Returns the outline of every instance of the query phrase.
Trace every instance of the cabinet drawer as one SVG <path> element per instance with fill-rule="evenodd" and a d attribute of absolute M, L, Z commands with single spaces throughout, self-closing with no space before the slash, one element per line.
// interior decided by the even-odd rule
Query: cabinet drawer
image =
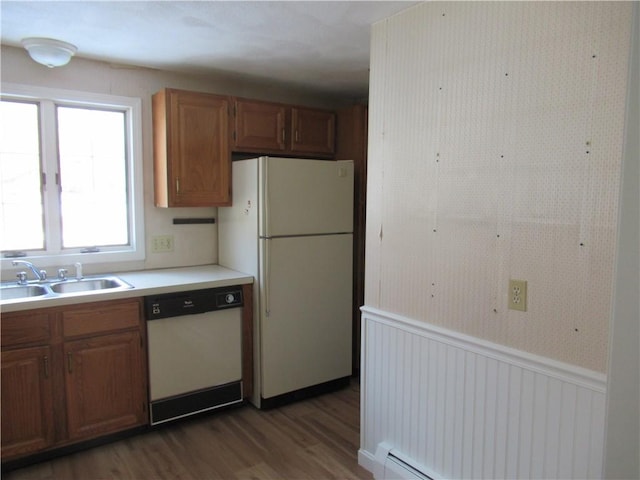
<path fill-rule="evenodd" d="M 63 314 L 63 333 L 64 337 L 73 337 L 82 335 L 99 333 L 131 328 L 138 328 L 140 319 L 140 303 L 137 301 L 133 302 L 119 303 L 104 302 L 67 310 Z"/>
<path fill-rule="evenodd" d="M 49 320 L 49 315 L 46 313 L 37 313 L 31 312 L 26 314 L 16 313 L 8 313 L 2 315 L 1 335 L 1 343 L 2 347 L 25 344 L 38 343 L 42 344 L 48 343 L 51 336 L 51 328 Z"/>

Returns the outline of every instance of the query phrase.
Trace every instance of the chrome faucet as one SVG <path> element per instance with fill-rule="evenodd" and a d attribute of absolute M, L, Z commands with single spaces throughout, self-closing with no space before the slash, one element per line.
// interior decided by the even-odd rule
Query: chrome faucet
<path fill-rule="evenodd" d="M 26 266 L 33 272 L 35 276 L 38 281 L 45 281 L 47 277 L 46 270 L 39 270 L 30 262 L 22 260 L 13 260 L 12 263 L 13 266 L 22 265 Z M 18 283 L 22 284 L 26 284 L 27 280 L 25 275 L 18 274 L 18 279 L 19 277 Z"/>

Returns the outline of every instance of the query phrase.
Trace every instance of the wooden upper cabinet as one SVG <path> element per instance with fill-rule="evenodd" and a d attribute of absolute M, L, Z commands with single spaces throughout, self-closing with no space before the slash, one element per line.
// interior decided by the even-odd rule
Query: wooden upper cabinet
<path fill-rule="evenodd" d="M 231 170 L 229 140 L 229 97 L 172 89 L 164 89 L 153 95 L 155 206 L 163 207 L 227 206 L 231 204 L 230 180 Z"/>
<path fill-rule="evenodd" d="M 284 152 L 287 148 L 287 133 L 286 124 L 287 108 L 281 104 L 235 98 L 234 103 L 233 134 L 233 150 L 251 152 Z"/>
<path fill-rule="evenodd" d="M 316 154 L 333 155 L 335 151 L 335 120 L 336 116 L 334 112 L 323 110 L 307 108 L 293 107 L 291 114 L 291 130 L 292 134 L 291 149 L 293 153 L 308 154 Z"/>
<path fill-rule="evenodd" d="M 231 123 L 232 135 L 232 150 L 236 152 L 247 153 L 286 155 L 290 156 L 299 155 L 307 157 L 332 158 L 335 151 L 335 112 L 327 110 L 293 106 L 289 105 L 242 98 L 234 98 L 234 115 Z"/>

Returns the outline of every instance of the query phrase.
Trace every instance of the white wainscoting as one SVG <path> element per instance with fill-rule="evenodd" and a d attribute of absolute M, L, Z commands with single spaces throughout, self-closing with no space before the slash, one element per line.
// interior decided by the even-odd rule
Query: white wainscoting
<path fill-rule="evenodd" d="M 362 317 L 361 434 L 360 464 L 373 472 L 378 471 L 375 455 L 378 444 L 385 441 L 405 457 L 443 478 L 528 478 L 569 479 L 602 478 L 606 377 L 602 374 L 502 346 L 365 306 Z"/>

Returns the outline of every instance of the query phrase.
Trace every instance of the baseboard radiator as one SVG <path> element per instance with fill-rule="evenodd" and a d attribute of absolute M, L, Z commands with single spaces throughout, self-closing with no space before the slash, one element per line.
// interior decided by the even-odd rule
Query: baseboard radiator
<path fill-rule="evenodd" d="M 602 477 L 606 380 L 605 375 L 511 349 L 393 314 L 364 306 L 362 320 L 361 404 L 361 447 L 358 454 L 359 463 L 373 473 L 376 479 L 442 479 L 493 478 L 582 479 Z"/>
<path fill-rule="evenodd" d="M 375 480 L 436 480 L 438 477 L 431 472 L 427 473 L 427 468 L 422 465 L 416 464 L 412 459 L 408 458 L 400 452 L 393 449 L 391 445 L 385 442 L 381 442 L 377 447 L 375 456 L 377 464 L 377 468 L 374 474 Z"/>

